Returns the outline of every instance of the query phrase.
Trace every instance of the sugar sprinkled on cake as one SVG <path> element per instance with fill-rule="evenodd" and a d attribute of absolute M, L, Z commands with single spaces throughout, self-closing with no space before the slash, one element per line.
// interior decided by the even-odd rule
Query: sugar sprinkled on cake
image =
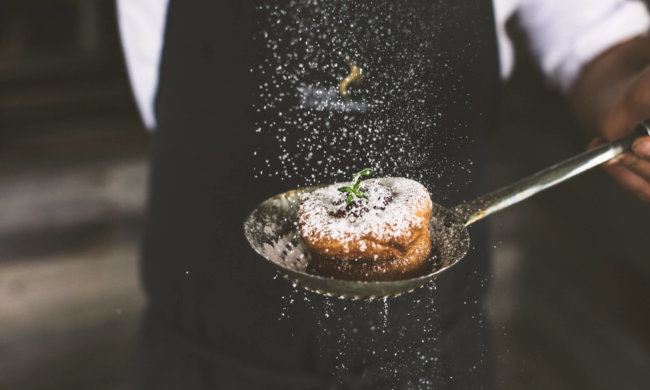
<path fill-rule="evenodd" d="M 423 198 L 430 202 L 429 194 L 425 187 L 415 181 L 403 178 L 381 178 L 362 181 L 361 191 L 366 195 L 368 199 L 356 199 L 348 204 L 345 200 L 345 196 L 337 189 L 351 183 L 339 183 L 315 191 L 305 196 L 301 208 L 301 227 L 303 236 L 329 239 L 345 242 L 359 241 L 369 237 L 384 237 L 399 236 L 414 228 L 421 228 L 429 222 L 422 218 L 413 218 L 412 211 Z"/>

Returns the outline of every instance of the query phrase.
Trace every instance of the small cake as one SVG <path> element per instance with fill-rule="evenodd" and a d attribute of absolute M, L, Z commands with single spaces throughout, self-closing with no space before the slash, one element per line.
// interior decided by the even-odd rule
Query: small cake
<path fill-rule="evenodd" d="M 379 178 L 355 183 L 354 191 L 351 183 L 336 184 L 316 190 L 303 199 L 298 214 L 298 222 L 302 237 L 311 251 L 310 271 L 318 275 L 350 280 L 376 281 L 405 279 L 424 275 L 432 269 L 429 260 L 431 244 L 428 228 L 432 205 L 427 189 L 416 181 L 403 178 Z"/>

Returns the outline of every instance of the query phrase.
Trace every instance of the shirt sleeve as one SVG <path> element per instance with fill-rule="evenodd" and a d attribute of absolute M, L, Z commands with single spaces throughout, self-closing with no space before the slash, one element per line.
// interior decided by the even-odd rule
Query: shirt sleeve
<path fill-rule="evenodd" d="M 648 32 L 650 21 L 647 8 L 640 0 L 520 0 L 518 11 L 523 28 L 529 33 L 531 46 L 541 68 L 551 83 L 566 92 L 571 88 L 583 66 L 612 46 Z"/>
<path fill-rule="evenodd" d="M 157 126 L 154 109 L 154 103 L 158 84 L 160 60 L 163 42 L 168 0 L 117 0 L 117 11 L 118 21 L 127 70 L 135 99 L 137 105 L 146 128 L 153 129 Z"/>

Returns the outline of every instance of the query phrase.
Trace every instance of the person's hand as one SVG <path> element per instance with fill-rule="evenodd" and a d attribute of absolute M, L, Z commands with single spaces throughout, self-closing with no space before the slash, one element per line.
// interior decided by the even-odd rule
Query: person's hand
<path fill-rule="evenodd" d="M 594 131 L 599 135 L 587 146 L 591 148 L 615 139 L 631 132 L 639 122 L 650 119 L 650 39 L 642 37 L 624 43 L 615 47 L 597 58 L 585 67 L 571 94 L 571 100 L 579 121 L 586 127 Z M 650 202 L 650 136 L 638 138 L 632 145 L 632 150 L 612 160 L 604 165 L 604 169 L 623 187 L 645 202 Z"/>

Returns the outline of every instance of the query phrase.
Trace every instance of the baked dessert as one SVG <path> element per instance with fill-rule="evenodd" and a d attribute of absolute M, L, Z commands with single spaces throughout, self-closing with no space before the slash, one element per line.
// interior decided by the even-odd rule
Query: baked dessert
<path fill-rule="evenodd" d="M 302 237 L 311 251 L 310 271 L 319 275 L 349 280 L 377 281 L 406 279 L 426 274 L 432 269 L 429 260 L 431 244 L 428 228 L 432 207 L 428 191 L 418 182 L 404 178 L 378 178 L 355 183 L 353 187 L 342 187 L 351 183 L 336 184 L 313 191 L 303 199 L 297 217 Z"/>

